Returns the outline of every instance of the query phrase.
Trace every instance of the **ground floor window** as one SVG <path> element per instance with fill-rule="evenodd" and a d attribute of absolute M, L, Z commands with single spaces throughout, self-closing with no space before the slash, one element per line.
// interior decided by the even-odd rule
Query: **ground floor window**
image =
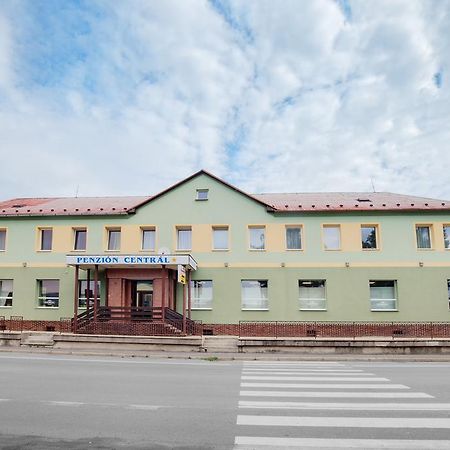
<path fill-rule="evenodd" d="M 192 301 L 191 308 L 194 309 L 208 309 L 208 310 L 212 309 L 213 291 L 213 285 L 212 280 L 192 280 L 191 283 L 192 297 Z"/>
<path fill-rule="evenodd" d="M 299 310 L 327 310 L 326 299 L 326 295 L 325 288 L 326 280 L 299 280 Z"/>
<path fill-rule="evenodd" d="M 450 279 L 448 280 L 447 281 L 447 286 L 448 294 L 449 310 L 450 308 Z"/>
<path fill-rule="evenodd" d="M 59 280 L 53 279 L 47 279 L 45 280 L 37 280 L 38 288 L 38 307 L 51 307 L 55 308 L 59 307 Z"/>
<path fill-rule="evenodd" d="M 268 280 L 241 280 L 241 294 L 242 310 L 269 310 L 268 293 Z"/>
<path fill-rule="evenodd" d="M 0 307 L 10 307 L 12 306 L 13 294 L 13 280 L 0 280 Z"/>
<path fill-rule="evenodd" d="M 93 305 L 95 285 L 95 281 L 90 279 L 89 284 L 89 292 L 88 291 L 87 280 L 78 280 L 78 306 L 81 308 L 86 308 L 88 292 L 89 294 L 90 304 L 91 308 Z M 100 280 L 97 283 L 97 289 L 98 295 L 100 298 Z"/>
<path fill-rule="evenodd" d="M 371 311 L 397 311 L 397 293 L 396 280 L 370 280 L 369 283 L 370 291 Z"/>

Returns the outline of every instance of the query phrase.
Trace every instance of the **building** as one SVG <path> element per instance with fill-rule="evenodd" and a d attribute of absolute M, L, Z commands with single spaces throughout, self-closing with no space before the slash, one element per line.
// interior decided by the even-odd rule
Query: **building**
<path fill-rule="evenodd" d="M 388 193 L 248 194 L 204 171 L 200 171 L 152 197 L 90 198 L 21 198 L 0 202 L 0 315 L 6 320 L 19 319 L 36 327 L 79 316 L 75 324 L 79 330 L 105 332 L 106 328 L 88 328 L 92 321 L 123 323 L 180 322 L 180 330 L 189 332 L 190 319 L 201 321 L 207 333 L 234 333 L 239 321 L 341 322 L 449 322 L 450 262 L 450 202 Z M 179 277 L 186 277 L 188 284 L 181 284 Z M 130 332 L 147 332 L 133 328 Z"/>

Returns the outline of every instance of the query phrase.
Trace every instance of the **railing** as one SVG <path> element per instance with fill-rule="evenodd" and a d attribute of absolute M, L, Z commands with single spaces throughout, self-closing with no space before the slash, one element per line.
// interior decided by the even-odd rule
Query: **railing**
<path fill-rule="evenodd" d="M 305 322 L 277 321 L 239 321 L 239 337 L 261 337 L 284 338 L 288 337 L 311 338 L 350 338 L 354 339 L 368 337 L 414 338 L 450 338 L 450 323 L 446 322 L 346 322 L 327 322 L 323 321 Z"/>
<path fill-rule="evenodd" d="M 165 310 L 165 319 L 167 323 L 182 332 L 183 332 L 183 315 L 173 310 L 166 307 Z M 190 319 L 186 317 L 186 334 L 191 335 L 201 335 L 203 331 L 202 321 L 195 321 Z"/>

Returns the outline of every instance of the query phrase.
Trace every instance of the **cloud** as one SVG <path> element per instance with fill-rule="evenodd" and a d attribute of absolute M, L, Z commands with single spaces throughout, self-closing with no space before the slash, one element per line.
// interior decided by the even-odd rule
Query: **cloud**
<path fill-rule="evenodd" d="M 250 191 L 281 191 L 370 190 L 372 177 L 377 189 L 438 197 L 450 198 L 447 173 L 450 162 L 448 121 L 450 110 L 448 78 L 450 54 L 450 3 L 446 1 L 348 1 L 318 0 L 311 2 L 196 0 L 153 2 L 134 0 L 118 2 L 72 0 L 57 8 L 57 2 L 24 1 L 0 5 L 0 152 L 3 161 L 2 198 L 25 195 L 73 195 L 78 184 L 80 195 L 152 194 L 203 167 Z"/>

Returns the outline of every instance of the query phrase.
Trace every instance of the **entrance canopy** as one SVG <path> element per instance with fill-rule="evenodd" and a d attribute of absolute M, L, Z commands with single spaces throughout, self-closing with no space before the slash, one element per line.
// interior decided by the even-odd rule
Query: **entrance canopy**
<path fill-rule="evenodd" d="M 121 255 L 102 254 L 98 255 L 66 255 L 66 263 L 70 266 L 78 266 L 82 269 L 94 269 L 96 266 L 104 268 L 162 268 L 163 266 L 170 269 L 177 269 L 177 265 L 182 265 L 191 270 L 197 270 L 197 263 L 192 256 L 188 254 L 166 255 L 145 255 L 139 254 Z"/>

